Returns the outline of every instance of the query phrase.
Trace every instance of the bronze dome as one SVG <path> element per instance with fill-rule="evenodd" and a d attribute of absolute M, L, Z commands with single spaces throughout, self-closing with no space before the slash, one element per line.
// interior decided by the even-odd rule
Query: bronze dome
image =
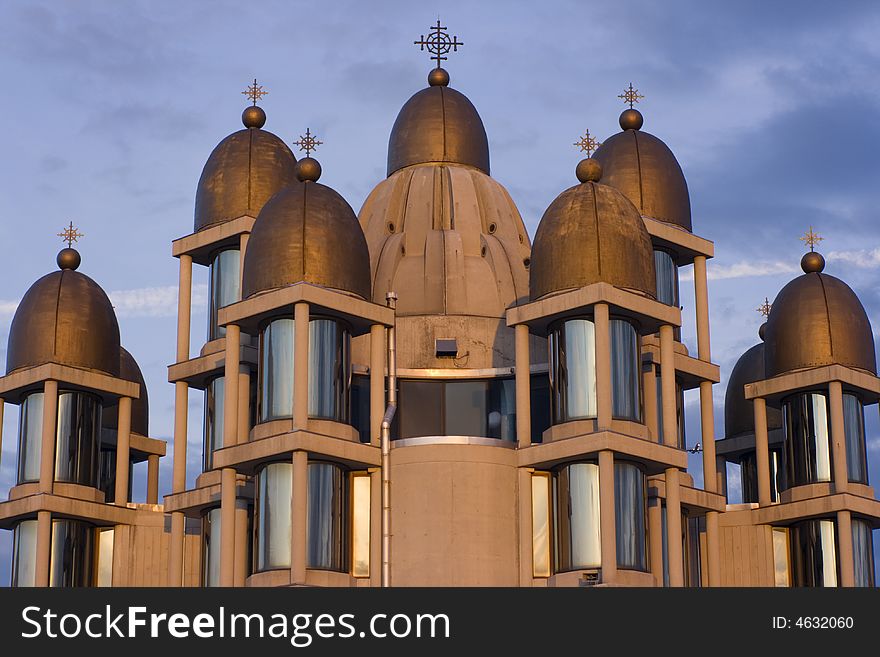
<path fill-rule="evenodd" d="M 778 294 L 774 301 L 767 321 L 765 361 L 768 377 L 800 369 L 836 364 L 864 370 L 876 374 L 875 348 L 872 329 L 866 313 L 855 292 L 843 281 L 819 271 L 810 271 L 790 281 Z"/>
<path fill-rule="evenodd" d="M 488 140 L 483 123 L 476 109 L 466 96 L 447 86 L 438 84 L 421 90 L 412 96 L 401 109 L 394 124 L 389 141 L 387 169 L 388 176 L 407 166 L 425 163 L 450 163 L 470 165 L 489 175 L 489 157 Z"/>
<path fill-rule="evenodd" d="M 731 438 L 745 434 L 754 434 L 754 418 L 753 401 L 745 398 L 744 385 L 765 379 L 765 346 L 763 342 L 750 348 L 742 355 L 734 366 L 728 382 L 725 396 L 724 409 L 725 438 Z M 766 408 L 768 432 L 782 428 L 782 415 L 781 410 L 768 405 Z"/>
<path fill-rule="evenodd" d="M 47 274 L 35 282 L 22 298 L 11 323 L 7 352 L 7 374 L 20 369 L 48 363 L 54 363 L 100 371 L 118 377 L 120 370 L 119 352 L 120 344 L 119 327 L 112 304 L 103 289 L 89 277 L 72 269 L 65 269 Z"/>
<path fill-rule="evenodd" d="M 530 297 L 533 301 L 549 294 L 601 282 L 640 292 L 653 298 L 656 290 L 652 243 L 637 209 L 622 193 L 604 184 L 588 181 L 570 188 L 561 193 L 546 210 L 538 226 L 532 248 L 530 271 Z"/>
<path fill-rule="evenodd" d="M 140 397 L 132 400 L 131 423 L 131 431 L 144 436 L 149 436 L 149 405 L 147 387 L 142 373 L 135 359 L 125 348 L 120 347 L 119 361 L 120 365 L 120 378 L 140 384 Z M 102 428 L 116 430 L 118 427 L 118 404 L 104 406 Z"/>
<path fill-rule="evenodd" d="M 687 183 L 680 166 L 673 153 L 662 140 L 647 132 L 630 128 L 614 135 L 605 140 L 593 156 L 602 165 L 604 172 L 602 182 L 618 189 L 626 195 L 639 210 L 641 215 L 676 225 L 688 231 L 692 231 L 691 212 Z"/>
<path fill-rule="evenodd" d="M 255 217 L 269 198 L 285 187 L 297 182 L 294 172 L 296 158 L 286 144 L 273 133 L 255 127 L 235 132 L 224 139 L 214 148 L 203 169 L 196 191 L 194 231 L 247 215 Z"/>
<path fill-rule="evenodd" d="M 308 180 L 288 187 L 277 194 L 263 207 L 254 225 L 244 259 L 242 282 L 242 298 L 302 281 L 353 293 L 365 299 L 370 299 L 371 284 L 369 252 L 363 232 L 352 208 L 336 191 L 322 184 Z"/>

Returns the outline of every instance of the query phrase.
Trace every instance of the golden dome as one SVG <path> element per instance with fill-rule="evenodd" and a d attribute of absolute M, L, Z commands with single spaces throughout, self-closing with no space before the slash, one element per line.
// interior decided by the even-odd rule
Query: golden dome
<path fill-rule="evenodd" d="M 352 208 L 334 189 L 310 180 L 289 186 L 272 197 L 259 213 L 249 240 L 244 260 L 242 282 L 242 298 L 303 281 L 334 289 L 351 292 L 365 299 L 370 299 L 369 253 L 365 238 Z"/>
<path fill-rule="evenodd" d="M 800 369 L 836 364 L 864 370 L 876 374 L 875 348 L 872 329 L 866 313 L 857 295 L 846 283 L 822 272 L 817 258 L 805 259 L 803 266 L 807 272 L 789 282 L 778 294 L 774 301 L 767 321 L 765 362 L 768 377 Z"/>
<path fill-rule="evenodd" d="M 654 299 L 656 289 L 652 244 L 639 212 L 623 194 L 611 187 L 584 177 L 587 181 L 566 190 L 557 197 L 546 210 L 538 226 L 532 248 L 530 286 L 530 299 L 536 300 L 546 295 L 601 282 L 643 293 Z"/>
<path fill-rule="evenodd" d="M 194 227 L 196 231 L 246 215 L 255 217 L 269 198 L 281 189 L 297 182 L 294 172 L 296 159 L 288 146 L 273 133 L 259 129 L 260 121 L 255 111 L 261 108 L 252 107 L 245 110 L 243 121 L 250 127 L 233 133 L 219 143 L 209 157 L 203 169 L 196 192 Z"/>
<path fill-rule="evenodd" d="M 50 273 L 37 280 L 24 295 L 14 315 L 9 332 L 7 355 L 7 374 L 20 369 L 48 363 L 55 363 L 104 372 L 118 377 L 120 369 L 119 352 L 120 344 L 119 327 L 112 304 L 104 291 L 94 280 L 70 267 Z"/>
<path fill-rule="evenodd" d="M 413 95 L 401 109 L 393 126 L 389 142 L 387 172 L 388 177 L 400 169 L 414 164 L 431 163 L 452 163 L 472 166 L 489 174 L 489 153 L 487 136 L 481 119 L 476 109 L 466 96 L 448 86 L 448 75 L 444 78 L 435 75 L 428 79 L 431 85 Z"/>
<path fill-rule="evenodd" d="M 120 378 L 140 384 L 140 397 L 132 400 L 131 421 L 131 431 L 144 436 L 149 436 L 149 405 L 147 387 L 142 373 L 137 363 L 131 354 L 124 348 L 120 347 L 119 361 L 120 365 Z M 116 430 L 118 426 L 118 403 L 104 407 L 102 424 L 103 428 Z"/>
<path fill-rule="evenodd" d="M 641 125 L 641 114 L 635 109 L 623 111 L 620 122 L 624 131 L 607 138 L 592 156 L 602 164 L 604 172 L 602 182 L 618 189 L 626 195 L 639 210 L 641 215 L 676 225 L 688 231 L 692 231 L 691 212 L 687 183 L 680 166 L 674 155 L 664 142 L 653 135 L 638 129 Z"/>
<path fill-rule="evenodd" d="M 754 420 L 753 401 L 745 398 L 744 385 L 765 379 L 765 346 L 763 342 L 748 349 L 739 359 L 731 372 L 726 391 L 724 406 L 725 438 L 731 438 L 744 434 L 754 434 Z M 767 413 L 767 426 L 769 432 L 782 428 L 782 415 L 781 410 L 768 405 L 766 409 Z"/>

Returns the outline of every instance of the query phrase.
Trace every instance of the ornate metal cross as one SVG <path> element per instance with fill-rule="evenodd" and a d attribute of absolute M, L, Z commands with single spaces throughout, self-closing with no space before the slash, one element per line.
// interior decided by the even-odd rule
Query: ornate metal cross
<path fill-rule="evenodd" d="M 584 135 L 578 141 L 573 143 L 573 145 L 579 147 L 581 151 L 587 153 L 587 157 L 591 157 L 593 153 L 601 144 L 595 137 L 591 135 L 589 129 L 587 129 Z"/>
<path fill-rule="evenodd" d="M 85 235 L 77 230 L 71 221 L 68 226 L 61 232 L 57 234 L 64 241 L 67 243 L 68 248 L 71 248 L 73 243 L 78 241 L 78 239 L 85 236 Z"/>
<path fill-rule="evenodd" d="M 633 86 L 631 82 L 627 88 L 623 90 L 625 91 L 617 97 L 621 99 L 626 103 L 628 103 L 631 110 L 635 104 L 645 97 L 645 96 L 639 93 Z"/>
<path fill-rule="evenodd" d="M 431 59 L 436 60 L 437 64 L 437 68 L 441 68 L 441 61 L 449 59 L 447 56 L 450 51 L 457 52 L 457 48 L 465 43 L 458 41 L 457 36 L 450 37 L 446 31 L 447 27 L 441 25 L 439 17 L 436 25 L 432 27 L 430 32 L 427 37 L 423 34 L 419 41 L 414 41 L 414 45 L 419 45 L 421 51 L 427 50 L 431 55 Z"/>
<path fill-rule="evenodd" d="M 801 237 L 799 239 L 809 246 L 811 252 L 815 251 L 815 246 L 817 246 L 824 238 L 815 233 L 812 226 L 810 226 L 808 231 Z"/>
<path fill-rule="evenodd" d="M 765 297 L 764 303 L 755 310 L 765 317 L 769 317 L 770 312 L 772 307 L 767 297 Z"/>
<path fill-rule="evenodd" d="M 252 84 L 247 87 L 245 91 L 241 92 L 242 94 L 247 96 L 253 103 L 255 107 L 257 103 L 263 96 L 270 92 L 264 90 L 262 85 L 257 85 L 257 79 L 255 78 Z"/>
<path fill-rule="evenodd" d="M 310 131 L 307 127 L 306 136 L 301 136 L 299 140 L 293 142 L 293 144 L 299 146 L 301 151 L 302 150 L 306 151 L 307 157 L 310 157 L 310 153 L 323 143 L 322 141 L 316 139 L 314 135 L 311 135 Z"/>

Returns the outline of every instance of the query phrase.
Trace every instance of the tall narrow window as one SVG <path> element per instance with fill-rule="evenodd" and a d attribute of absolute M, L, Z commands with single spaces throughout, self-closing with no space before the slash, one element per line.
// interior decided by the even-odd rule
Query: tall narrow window
<path fill-rule="evenodd" d="M 221 307 L 240 301 L 240 251 L 236 249 L 227 249 L 216 254 L 211 262 L 209 282 L 209 316 L 208 339 L 211 340 L 225 336 L 226 328 L 218 325 L 218 312 Z"/>
<path fill-rule="evenodd" d="M 795 586 L 816 587 L 834 587 L 838 585 L 837 553 L 835 521 L 828 519 L 802 521 L 791 526 L 790 533 L 792 583 Z"/>
<path fill-rule="evenodd" d="M 85 522 L 64 519 L 52 521 L 51 557 L 50 564 L 50 587 L 86 587 L 94 585 L 95 545 L 95 527 Z"/>
<path fill-rule="evenodd" d="M 255 509 L 255 529 L 254 570 L 259 571 L 291 567 L 291 508 L 293 463 L 272 463 L 259 470 L 257 477 Z"/>
<path fill-rule="evenodd" d="M 774 527 L 772 530 L 774 566 L 774 578 L 776 587 L 791 587 L 789 532 L 787 527 Z"/>
<path fill-rule="evenodd" d="M 868 484 L 864 420 L 864 411 L 861 401 L 853 394 L 843 394 L 844 425 L 846 441 L 846 453 L 848 478 L 849 482 Z"/>
<path fill-rule="evenodd" d="M 223 376 L 212 379 L 207 386 L 205 392 L 203 465 L 205 472 L 213 469 L 213 454 L 215 450 L 223 447 L 225 410 L 224 405 L 225 380 Z"/>
<path fill-rule="evenodd" d="M 11 587 L 32 587 L 36 585 L 36 564 L 37 520 L 24 520 L 15 525 L 13 536 L 13 551 Z"/>
<path fill-rule="evenodd" d="M 551 331 L 549 343 L 550 351 L 550 375 L 553 423 L 565 422 L 569 420 L 596 417 L 597 407 L 595 346 L 595 328 L 592 321 L 585 319 L 575 319 L 566 321 Z"/>
<path fill-rule="evenodd" d="M 534 472 L 531 477 L 532 507 L 532 529 L 533 577 L 549 577 L 551 573 L 551 519 L 550 473 L 544 472 Z"/>
<path fill-rule="evenodd" d="M 600 510 L 599 495 L 599 467 L 593 463 L 574 463 L 561 468 L 556 475 L 555 518 L 555 525 L 557 529 L 556 571 L 599 568 L 601 564 Z"/>
<path fill-rule="evenodd" d="M 872 588 L 875 586 L 874 569 L 873 534 L 871 525 L 863 519 L 853 518 L 852 523 L 854 566 L 854 582 L 856 587 L 868 587 Z"/>
<path fill-rule="evenodd" d="M 293 406 L 294 354 L 294 320 L 289 318 L 280 318 L 269 323 L 262 332 L 260 346 L 261 350 L 260 361 L 260 420 L 265 421 L 292 416 Z"/>
<path fill-rule="evenodd" d="M 344 481 L 344 477 L 340 467 L 330 463 L 308 463 L 308 504 L 307 547 L 307 566 L 311 568 L 340 571 L 347 570 L 344 560 L 345 540 L 344 510 L 346 506 Z"/>
<path fill-rule="evenodd" d="M 686 449 L 686 440 L 684 414 L 684 395 L 682 386 L 679 380 L 676 379 L 675 383 L 676 403 L 676 434 L 677 440 L 676 445 L 681 449 Z M 662 435 L 663 419 L 663 406 L 661 376 L 660 369 L 658 368 L 655 375 L 656 387 L 657 411 L 657 418 L 658 428 Z"/>
<path fill-rule="evenodd" d="M 786 399 L 783 404 L 783 421 L 785 432 L 785 466 L 788 486 L 797 486 L 830 481 L 832 468 L 829 435 L 829 424 L 826 397 L 819 393 L 805 393 Z"/>
<path fill-rule="evenodd" d="M 220 552 L 221 530 L 221 509 L 217 507 L 209 510 L 202 517 L 202 585 L 206 587 L 215 587 L 220 586 Z"/>
<path fill-rule="evenodd" d="M 613 319 L 610 322 L 612 374 L 612 408 L 614 417 L 640 422 L 642 417 L 641 412 L 641 363 L 638 334 L 632 324 L 625 320 Z"/>
<path fill-rule="evenodd" d="M 619 568 L 647 571 L 646 542 L 646 517 L 645 475 L 635 464 L 616 462 L 614 466 L 616 539 L 617 543 L 617 564 Z"/>
<path fill-rule="evenodd" d="M 18 484 L 38 481 L 40 477 L 40 468 L 42 433 L 42 419 L 44 394 L 40 392 L 30 394 L 26 397 L 20 408 L 18 466 Z"/>
<path fill-rule="evenodd" d="M 662 250 L 654 250 L 654 262 L 656 278 L 656 288 L 657 300 L 661 303 L 671 306 L 679 307 L 679 292 L 678 269 L 671 254 Z"/>
<path fill-rule="evenodd" d="M 371 475 L 367 472 L 353 472 L 351 476 L 351 516 L 352 540 L 351 574 L 355 577 L 369 577 L 371 565 L 370 553 L 371 523 Z"/>
<path fill-rule="evenodd" d="M 112 581 L 115 528 L 111 528 L 101 528 L 97 530 L 97 547 L 98 553 L 96 561 L 96 578 L 95 585 L 98 587 L 112 587 Z"/>

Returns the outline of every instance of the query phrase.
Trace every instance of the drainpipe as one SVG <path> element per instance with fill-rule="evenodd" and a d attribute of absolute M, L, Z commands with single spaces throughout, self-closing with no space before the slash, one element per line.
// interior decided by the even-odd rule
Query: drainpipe
<path fill-rule="evenodd" d="M 381 583 L 382 587 L 391 587 L 391 493 L 390 470 L 390 430 L 397 409 L 396 352 L 396 344 L 395 322 L 388 330 L 388 381 L 387 406 L 381 426 L 381 437 L 380 444 L 381 448 L 382 510 L 381 524 L 382 530 L 382 560 Z M 386 301 L 388 307 L 394 310 L 396 306 L 397 296 L 394 292 L 387 292 Z"/>

